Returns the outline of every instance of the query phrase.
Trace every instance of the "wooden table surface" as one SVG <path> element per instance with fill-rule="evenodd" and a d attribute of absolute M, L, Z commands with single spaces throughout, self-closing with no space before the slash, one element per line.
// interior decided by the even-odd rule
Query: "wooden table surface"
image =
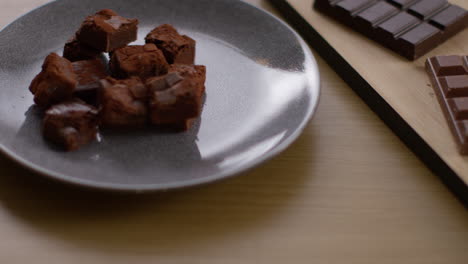
<path fill-rule="evenodd" d="M 286 0 L 292 7 L 314 27 L 317 31 L 352 68 L 358 75 L 362 76 L 375 92 L 388 103 L 391 107 L 437 154 L 458 176 L 461 181 L 468 185 L 468 156 L 461 156 L 433 89 L 429 78 L 425 70 L 425 63 L 427 58 L 441 55 L 468 54 L 468 30 L 464 30 L 441 45 L 414 61 L 407 60 L 390 50 L 362 35 L 354 31 L 312 8 L 314 0 Z M 468 0 L 450 0 L 450 2 L 468 10 Z M 395 130 L 401 130 L 396 125 Z M 361 47 L 357 52 L 356 47 Z"/>
<path fill-rule="evenodd" d="M 100 263 L 269 263 L 370 263 L 439 263 L 463 264 L 468 262 L 468 212 L 435 176 L 413 155 L 322 60 L 318 58 L 322 79 L 322 97 L 318 112 L 301 137 L 284 153 L 258 168 L 243 175 L 214 184 L 176 192 L 140 195 L 122 195 L 79 190 L 51 182 L 20 167 L 0 155 L 0 263 Z M 0 26 L 4 26 L 20 15 L 48 1 L 45 0 L 0 0 Z M 263 0 L 249 1 L 272 12 L 272 7 Z"/>

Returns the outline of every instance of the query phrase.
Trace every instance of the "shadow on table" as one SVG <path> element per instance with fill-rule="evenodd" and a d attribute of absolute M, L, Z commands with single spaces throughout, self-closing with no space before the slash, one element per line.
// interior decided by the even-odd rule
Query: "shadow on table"
<path fill-rule="evenodd" d="M 307 178 L 313 177 L 310 167 L 306 165 L 316 152 L 310 134 L 303 136 L 283 154 L 262 166 L 244 174 L 221 182 L 189 189 L 170 192 L 136 195 L 100 192 L 80 189 L 51 181 L 28 171 L 1 156 L 0 167 L 4 168 L 0 180 L 0 204 L 19 220 L 43 233 L 44 236 L 57 238 L 80 247 L 101 251 L 120 249 L 130 250 L 159 249 L 179 251 L 185 246 L 201 246 L 204 241 L 209 242 L 219 237 L 234 236 L 246 230 L 260 228 L 272 218 L 279 214 L 299 196 Z M 300 156 L 305 159 L 292 158 Z"/>

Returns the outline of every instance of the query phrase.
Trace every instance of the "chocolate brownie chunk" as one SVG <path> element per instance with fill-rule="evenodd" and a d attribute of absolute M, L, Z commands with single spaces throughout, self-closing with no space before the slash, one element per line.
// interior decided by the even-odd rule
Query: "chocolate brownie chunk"
<path fill-rule="evenodd" d="M 190 127 L 191 119 L 198 117 L 201 111 L 202 101 L 202 83 L 195 78 L 185 77 L 177 72 L 172 72 L 165 75 L 148 79 L 146 83 L 148 87 L 149 91 L 150 122 L 155 125 L 161 125 L 175 127 L 186 130 Z"/>
<path fill-rule="evenodd" d="M 57 104 L 49 108 L 45 113 L 45 117 L 43 121 L 43 135 L 45 139 L 56 144 L 64 149 L 68 151 L 76 150 L 82 146 L 92 142 L 96 137 L 98 129 L 98 122 L 99 122 L 97 109 L 79 100 L 73 100 Z"/>
<path fill-rule="evenodd" d="M 88 103 L 92 104 L 96 103 L 97 90 L 101 87 L 100 80 L 108 76 L 105 64 L 99 59 L 94 60 L 88 60 L 73 62 L 72 65 L 78 81 L 74 94 L 76 96 Z"/>
<path fill-rule="evenodd" d="M 90 60 L 95 59 L 99 56 L 101 55 L 101 51 L 95 49 L 87 45 L 80 42 L 75 38 L 77 37 L 74 37 L 67 41 L 67 42 L 64 47 L 63 53 L 63 57 L 71 61 L 72 62 L 83 60 Z"/>
<path fill-rule="evenodd" d="M 34 101 L 38 106 L 47 107 L 53 104 L 61 102 L 72 98 L 77 84 L 76 74 L 74 72 L 71 62 L 55 53 L 52 53 L 47 56 L 42 66 L 42 71 L 35 77 L 30 85 L 29 89 L 34 95 Z"/>
<path fill-rule="evenodd" d="M 101 80 L 101 87 L 99 91 L 99 98 L 101 105 L 101 123 L 103 127 L 140 127 L 146 124 L 147 118 L 147 107 L 146 103 L 147 99 L 147 88 L 138 77 L 134 77 L 124 80 L 116 80 L 110 77 Z"/>
<path fill-rule="evenodd" d="M 177 64 L 173 64 L 169 66 L 168 73 L 175 72 L 179 73 L 182 77 L 187 78 L 192 78 L 197 81 L 198 81 L 202 84 L 200 92 L 202 95 L 205 91 L 206 71 L 206 67 L 202 65 Z"/>
<path fill-rule="evenodd" d="M 156 76 L 167 73 L 168 68 L 169 66 L 161 51 L 153 44 L 147 44 L 142 46 L 140 45 L 129 46 L 118 49 L 113 52 L 110 63 L 110 69 L 114 77 L 123 79 L 132 76 L 137 76 L 143 79 Z"/>
<path fill-rule="evenodd" d="M 177 31 L 173 26 L 168 24 L 164 24 L 154 29 L 147 35 L 145 39 L 146 43 L 152 43 L 162 50 L 169 64 L 177 63 L 184 64 L 194 64 L 195 56 L 195 51 L 196 41 L 185 35 L 180 35 Z"/>
<path fill-rule="evenodd" d="M 108 9 L 104 9 L 92 16 L 88 16 L 82 24 L 76 35 L 78 41 L 100 51 L 109 52 L 124 46 L 137 39 L 137 35 L 138 19 L 128 19 L 120 16 L 112 10 Z"/>

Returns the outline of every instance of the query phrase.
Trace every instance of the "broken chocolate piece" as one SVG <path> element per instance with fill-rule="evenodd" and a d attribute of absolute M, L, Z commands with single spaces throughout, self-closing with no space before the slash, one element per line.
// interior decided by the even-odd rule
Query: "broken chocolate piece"
<path fill-rule="evenodd" d="M 100 51 L 107 52 L 123 47 L 129 43 L 135 41 L 137 38 L 138 19 L 128 19 L 120 16 L 112 10 L 104 9 L 92 16 L 88 16 L 82 24 L 75 37 L 81 42 Z"/>
<path fill-rule="evenodd" d="M 146 43 L 151 43 L 155 44 L 158 48 L 162 50 L 169 64 L 177 63 L 184 64 L 194 64 L 195 56 L 195 49 L 196 41 L 185 35 L 180 35 L 174 27 L 168 24 L 164 24 L 154 29 L 147 35 L 145 39 Z"/>
<path fill-rule="evenodd" d="M 101 87 L 99 90 L 99 100 L 101 104 L 101 123 L 103 127 L 140 127 L 145 125 L 147 120 L 147 88 L 138 77 L 134 77 L 124 80 L 116 80 L 110 77 L 101 80 Z"/>
<path fill-rule="evenodd" d="M 446 0 L 315 0 L 314 7 L 319 11 L 354 29 L 386 47 L 411 60 L 419 58 L 468 26 L 468 12 L 459 6 L 449 4 Z"/>
<path fill-rule="evenodd" d="M 77 77 L 77 85 L 74 94 L 76 96 L 88 103 L 94 105 L 96 102 L 97 90 L 101 87 L 100 80 L 108 76 L 107 72 L 106 67 L 101 59 L 97 59 L 93 60 L 77 61 L 72 63 L 73 69 Z"/>
<path fill-rule="evenodd" d="M 80 42 L 76 39 L 76 37 L 71 38 L 73 39 L 68 40 L 64 47 L 63 53 L 63 57 L 71 61 L 72 62 L 83 60 L 90 60 L 98 58 L 101 54 L 101 51 L 95 49 L 87 45 Z"/>
<path fill-rule="evenodd" d="M 161 51 L 153 44 L 147 44 L 142 46 L 138 45 L 129 46 L 115 50 L 112 55 L 110 63 L 110 69 L 114 77 L 124 79 L 133 76 L 137 76 L 143 79 L 160 75 L 167 73 L 167 71 L 169 66 Z"/>
<path fill-rule="evenodd" d="M 468 58 L 465 56 L 438 56 L 430 58 L 426 62 L 426 70 L 431 80 L 434 90 L 447 121 L 458 146 L 460 153 L 465 155 L 468 154 Z"/>
<path fill-rule="evenodd" d="M 47 56 L 42 66 L 42 70 L 33 80 L 29 88 L 34 95 L 34 101 L 38 106 L 47 107 L 53 104 L 61 102 L 72 98 L 76 87 L 77 81 L 71 62 L 64 58 L 59 56 L 55 53 L 52 53 Z"/>
<path fill-rule="evenodd" d="M 98 122 L 99 122 L 97 109 L 78 100 L 73 100 L 54 105 L 45 112 L 45 117 L 43 121 L 43 135 L 45 139 L 56 144 L 68 151 L 76 150 L 82 146 L 92 142 L 96 137 L 98 129 Z"/>
<path fill-rule="evenodd" d="M 206 70 L 206 66 L 200 65 L 178 64 L 171 64 L 168 71 L 170 74 L 171 72 L 175 72 L 179 73 L 182 77 L 187 78 L 192 78 L 197 81 L 201 82 L 201 88 L 203 88 L 199 91 L 203 94 L 205 92 Z"/>

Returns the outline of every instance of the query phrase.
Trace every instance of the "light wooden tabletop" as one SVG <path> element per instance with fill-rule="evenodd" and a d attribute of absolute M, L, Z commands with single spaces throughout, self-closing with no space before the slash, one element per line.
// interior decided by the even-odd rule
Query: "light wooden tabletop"
<path fill-rule="evenodd" d="M 51 182 L 31 173 L 0 156 L 1 175 L 0 180 L 0 263 L 100 263 L 299 263 L 380 263 L 439 263 L 463 264 L 468 262 L 468 212 L 435 176 L 405 147 L 322 60 L 318 59 L 322 77 L 322 98 L 317 114 L 298 141 L 283 154 L 249 173 L 218 183 L 182 191 L 138 196 L 97 193 L 74 189 Z M 25 12 L 48 1 L 45 0 L 0 0 L 0 26 L 4 26 Z M 271 11 L 270 5 L 263 0 L 250 0 L 256 4 Z"/>
<path fill-rule="evenodd" d="M 311 8 L 315 0 L 286 0 L 289 4 L 303 16 L 317 31 L 352 67 L 400 116 L 438 155 L 458 176 L 460 180 L 468 184 L 468 156 L 460 155 L 449 127 L 438 102 L 424 66 L 427 58 L 441 55 L 468 54 L 468 30 L 464 30 L 417 60 L 411 61 L 404 59 L 392 51 L 341 24 Z M 468 0 L 450 0 L 450 2 L 468 10 Z M 356 47 L 361 47 L 357 52 Z"/>

